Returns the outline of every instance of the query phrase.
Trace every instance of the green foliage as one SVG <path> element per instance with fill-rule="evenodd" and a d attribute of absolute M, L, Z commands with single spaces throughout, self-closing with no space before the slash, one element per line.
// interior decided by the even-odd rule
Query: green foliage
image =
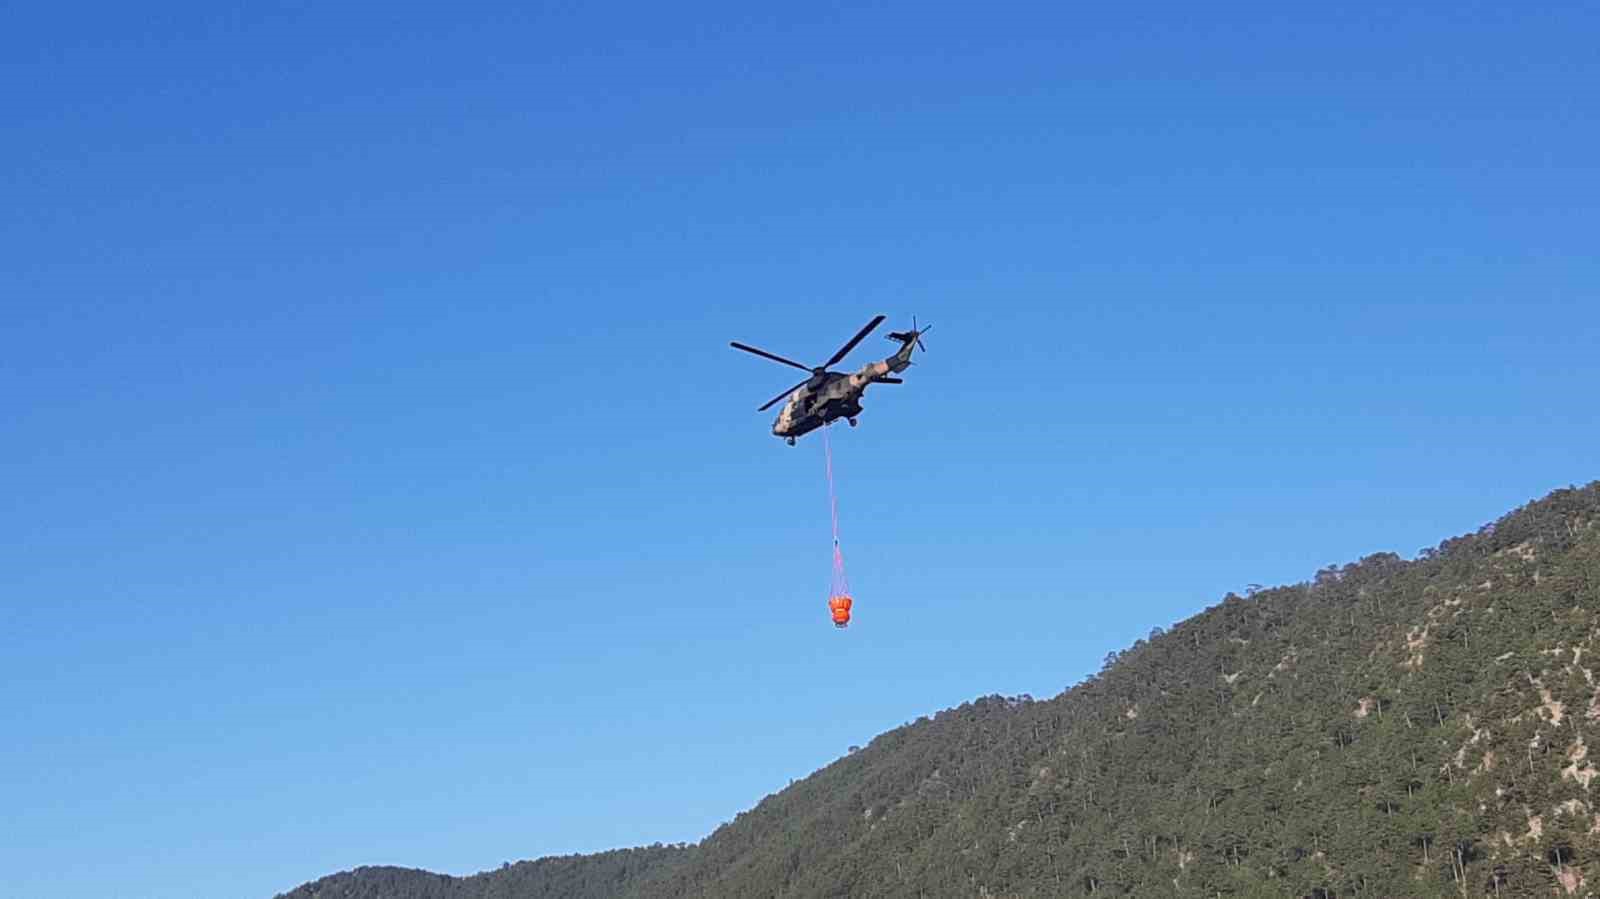
<path fill-rule="evenodd" d="M 398 869 L 361 869 L 303 886 L 282 899 L 487 899 L 491 897 L 1131 896 L 1328 897 L 1583 895 L 1600 885 L 1600 754 L 1600 700 L 1592 659 L 1600 655 L 1600 491 L 1599 483 L 1554 493 L 1470 535 L 1445 541 L 1408 562 L 1388 552 L 1318 572 L 1311 583 L 1248 591 L 1108 658 L 1105 670 L 1051 700 L 989 696 L 899 728 L 763 801 L 694 846 L 643 849 L 533 862 L 458 880 Z"/>
<path fill-rule="evenodd" d="M 592 855 L 555 857 L 504 865 L 498 870 L 461 878 L 396 867 L 365 867 L 327 877 L 280 895 L 279 899 L 600 899 L 627 894 L 648 872 L 672 866 L 690 851 L 686 846 L 659 846 L 611 851 Z"/>

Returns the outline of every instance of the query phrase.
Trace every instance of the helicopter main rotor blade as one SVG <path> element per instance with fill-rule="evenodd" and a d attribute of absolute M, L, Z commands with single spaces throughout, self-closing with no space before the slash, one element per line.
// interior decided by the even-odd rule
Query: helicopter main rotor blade
<path fill-rule="evenodd" d="M 784 364 L 809 372 L 814 370 L 811 367 L 757 348 L 734 341 L 729 344 L 735 348 Z"/>
<path fill-rule="evenodd" d="M 785 399 L 801 387 L 807 384 L 811 379 L 807 378 L 789 388 L 765 404 L 758 408 L 758 411 L 765 411 L 775 404 Z"/>
<path fill-rule="evenodd" d="M 878 315 L 873 319 L 835 354 L 832 358 L 819 367 L 825 369 L 835 365 L 847 355 L 851 350 L 887 317 L 883 315 Z"/>

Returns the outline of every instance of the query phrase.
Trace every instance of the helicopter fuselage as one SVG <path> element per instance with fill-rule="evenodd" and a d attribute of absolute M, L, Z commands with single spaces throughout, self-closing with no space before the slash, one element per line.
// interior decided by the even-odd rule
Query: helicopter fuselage
<path fill-rule="evenodd" d="M 789 399 L 774 422 L 772 432 L 775 436 L 792 438 L 801 436 L 841 417 L 853 417 L 861 411 L 860 398 L 865 389 L 854 391 L 840 384 L 852 376 L 836 373 L 830 373 L 819 378 L 820 384 L 814 386 L 809 383 L 796 390 Z"/>
<path fill-rule="evenodd" d="M 861 400 L 866 389 L 878 379 L 903 371 L 910 365 L 915 341 L 904 341 L 901 350 L 886 359 L 869 363 L 853 374 L 824 372 L 797 388 L 790 396 L 773 425 L 772 433 L 793 443 L 799 437 L 840 418 L 847 418 L 853 426 L 862 409 Z"/>

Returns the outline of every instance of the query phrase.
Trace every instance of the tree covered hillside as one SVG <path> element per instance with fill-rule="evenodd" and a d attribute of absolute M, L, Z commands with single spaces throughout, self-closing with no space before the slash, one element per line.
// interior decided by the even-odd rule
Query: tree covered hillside
<path fill-rule="evenodd" d="M 292 899 L 589 895 L 685 897 L 920 896 L 1592 896 L 1600 885 L 1600 808 L 1589 740 L 1600 740 L 1600 691 L 1594 681 L 1600 617 L 1600 483 L 1555 493 L 1469 535 L 1447 541 L 1409 562 L 1388 552 L 1318 572 L 1312 582 L 1226 597 L 1219 605 L 1108 658 L 1102 673 L 1052 699 L 989 697 L 898 728 L 740 815 L 694 847 L 651 849 L 619 866 L 618 853 L 527 863 L 513 888 L 504 871 L 446 881 L 418 871 L 438 892 L 376 892 L 360 871 L 324 879 L 287 894 Z"/>
<path fill-rule="evenodd" d="M 453 877 L 420 870 L 395 867 L 364 867 L 326 877 L 282 895 L 278 899 L 600 899 L 627 894 L 645 871 L 675 863 L 687 849 L 680 846 L 656 846 L 644 848 L 616 850 L 581 856 L 551 857 L 505 865 L 499 869 L 467 877 Z"/>

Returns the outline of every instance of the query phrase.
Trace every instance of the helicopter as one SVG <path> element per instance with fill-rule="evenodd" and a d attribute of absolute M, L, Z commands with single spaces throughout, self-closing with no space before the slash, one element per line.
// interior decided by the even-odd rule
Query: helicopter
<path fill-rule="evenodd" d="M 901 343 L 900 351 L 882 360 L 869 363 L 853 374 L 830 371 L 830 367 L 838 363 L 886 319 L 885 315 L 877 315 L 830 358 L 820 366 L 810 367 L 764 350 L 735 341 L 730 342 L 731 347 L 809 372 L 808 377 L 761 406 L 757 411 L 765 411 L 784 399 L 789 399 L 772 426 L 772 433 L 794 446 L 798 437 L 840 418 L 845 418 L 852 427 L 858 424 L 857 416 L 862 412 L 861 397 L 870 384 L 902 384 L 904 379 L 892 376 L 910 367 L 913 349 L 927 350 L 920 337 L 932 327 L 919 327 L 914 317 L 912 330 L 891 332 L 885 338 Z"/>

